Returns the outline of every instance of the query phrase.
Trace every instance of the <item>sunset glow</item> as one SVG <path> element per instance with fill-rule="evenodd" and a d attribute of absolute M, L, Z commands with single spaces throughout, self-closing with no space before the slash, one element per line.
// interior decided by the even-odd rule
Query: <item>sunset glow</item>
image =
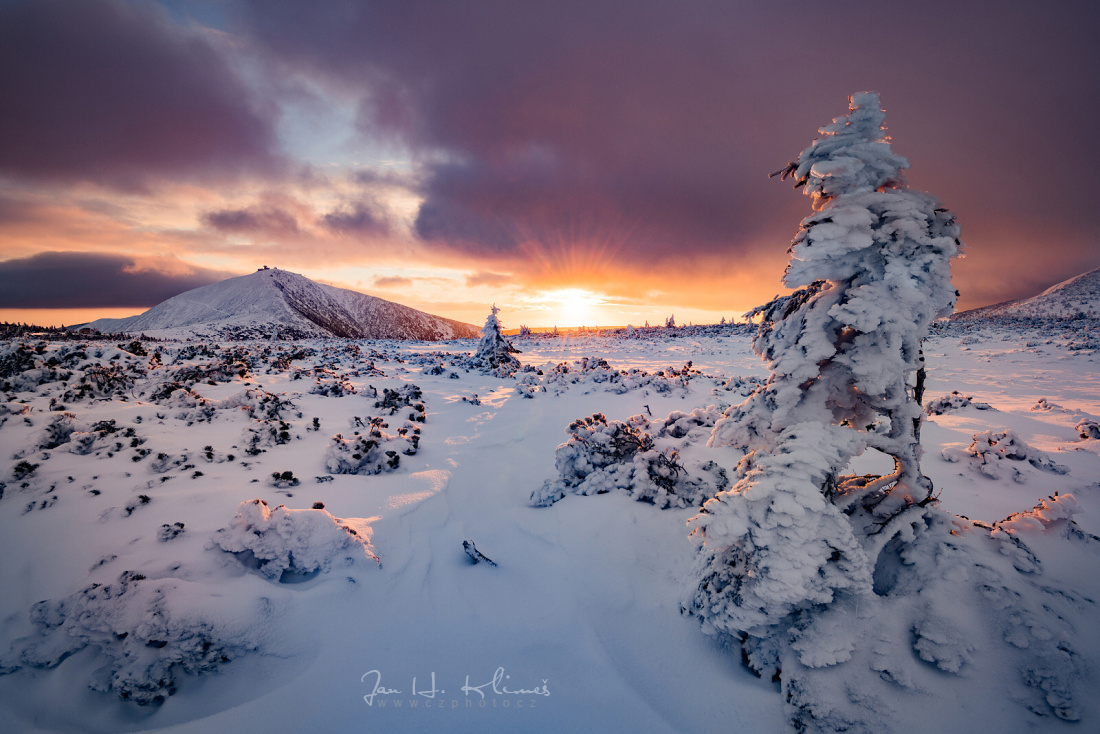
<path fill-rule="evenodd" d="M 401 4 L 376 13 L 365 0 L 335 24 L 284 5 L 242 0 L 225 13 L 204 1 L 155 2 L 24 0 L 0 8 L 0 89 L 11 103 L 0 117 L 0 318 L 51 324 L 140 311 L 184 290 L 269 265 L 478 325 L 493 302 L 507 324 L 538 326 L 659 322 L 670 315 L 699 324 L 733 317 L 779 293 L 785 251 L 812 202 L 768 175 L 799 154 L 807 136 L 852 89 L 878 88 L 888 109 L 896 151 L 911 159 L 910 184 L 936 193 L 960 217 L 967 256 L 953 267 L 963 309 L 1027 295 L 1098 265 L 1090 191 L 1065 179 L 1065 170 L 1089 169 L 1098 151 L 1090 122 L 1100 112 L 1095 67 L 1070 61 L 1091 50 L 1096 9 L 1087 4 L 1042 12 L 1051 32 L 1038 37 L 1031 15 L 995 13 L 1000 37 L 1027 40 L 985 48 L 970 40 L 988 28 L 982 11 L 970 6 L 945 28 L 934 12 L 800 6 L 799 26 L 817 28 L 796 54 L 789 52 L 790 7 L 731 4 L 696 14 L 668 5 L 640 15 L 613 40 L 603 34 L 632 10 L 616 0 L 423 13 Z M 829 38 L 890 39 L 890 54 L 855 42 L 836 45 Z M 806 70 L 805 58 L 830 58 L 828 77 Z M 938 80 L 955 78 L 966 68 L 965 88 L 944 89 Z M 1041 67 L 1062 81 L 1053 87 L 1030 70 Z"/>

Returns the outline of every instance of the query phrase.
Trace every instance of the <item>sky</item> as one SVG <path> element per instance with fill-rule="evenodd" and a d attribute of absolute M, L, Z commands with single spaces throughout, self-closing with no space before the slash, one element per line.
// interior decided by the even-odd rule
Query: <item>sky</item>
<path fill-rule="evenodd" d="M 966 255 L 952 267 L 962 309 L 1023 297 L 1100 265 L 1100 236 L 1087 172 L 1100 169 L 1099 3 L 1083 0 L 944 1 L 648 0 L 388 0 L 0 0 L 0 319 L 50 325 L 138 313 L 175 294 L 268 265 L 478 325 L 495 302 L 505 327 L 664 323 L 711 323 L 735 317 L 779 293 L 790 242 L 810 208 L 810 199 L 770 174 L 795 158 L 858 90 L 880 92 L 895 152 L 910 159 L 909 185 L 936 195 L 959 218 Z"/>

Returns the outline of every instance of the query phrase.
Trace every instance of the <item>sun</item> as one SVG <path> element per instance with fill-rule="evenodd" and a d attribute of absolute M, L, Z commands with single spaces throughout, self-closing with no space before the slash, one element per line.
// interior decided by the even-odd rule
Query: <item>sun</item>
<path fill-rule="evenodd" d="M 546 294 L 546 301 L 552 304 L 552 312 L 560 321 L 560 326 L 573 327 L 585 325 L 595 325 L 596 316 L 595 307 L 602 302 L 599 297 L 588 291 L 573 288 L 554 291 Z"/>

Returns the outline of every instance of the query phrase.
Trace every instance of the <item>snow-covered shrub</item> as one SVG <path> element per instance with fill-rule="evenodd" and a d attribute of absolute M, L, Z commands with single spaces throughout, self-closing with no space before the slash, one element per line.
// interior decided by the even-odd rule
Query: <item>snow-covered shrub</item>
<path fill-rule="evenodd" d="M 200 382 L 208 383 L 229 382 L 239 378 L 247 378 L 249 373 L 248 365 L 241 361 L 235 360 L 229 360 L 197 365 L 190 365 L 178 369 L 171 374 L 171 380 L 188 385 L 193 385 Z"/>
<path fill-rule="evenodd" d="M 1092 419 L 1083 419 L 1076 424 L 1075 429 L 1081 438 L 1086 440 L 1091 439 L 1100 439 L 1100 422 Z"/>
<path fill-rule="evenodd" d="M 930 416 L 941 415 L 968 407 L 972 407 L 978 410 L 994 410 L 990 404 L 974 400 L 972 396 L 961 395 L 958 391 L 953 391 L 949 394 L 929 401 L 925 409 L 926 414 Z"/>
<path fill-rule="evenodd" d="M 963 462 L 979 473 L 993 479 L 1000 479 L 1008 475 L 1016 482 L 1021 483 L 1026 482 L 1026 476 L 1015 466 L 1007 462 L 1026 463 L 1040 470 L 1057 474 L 1067 474 L 1068 468 L 1055 462 L 1045 453 L 1029 445 L 1012 431 L 1007 429 L 999 432 L 990 430 L 974 434 L 971 445 L 965 449 L 949 447 L 942 450 L 941 457 L 947 462 Z"/>
<path fill-rule="evenodd" d="M 1034 412 L 1065 412 L 1065 409 L 1061 406 L 1043 397 L 1038 398 L 1036 403 L 1030 410 Z"/>
<path fill-rule="evenodd" d="M 319 366 L 314 369 L 313 373 L 315 384 L 309 393 L 330 397 L 342 397 L 346 395 L 355 394 L 357 391 L 346 376 L 328 368 Z"/>
<path fill-rule="evenodd" d="M 626 422 L 608 421 L 602 413 L 576 420 L 567 429 L 569 440 L 557 448 L 555 460 L 558 477 L 547 481 L 531 494 L 531 504 L 537 506 L 549 506 L 561 499 L 568 493 L 583 495 L 601 494 L 615 490 L 625 491 L 637 500 L 650 502 L 662 508 L 693 506 L 729 485 L 723 470 L 711 461 L 689 471 L 680 461 L 679 451 L 671 447 L 658 448 L 648 430 L 650 423 L 643 415 L 632 416 Z"/>
<path fill-rule="evenodd" d="M 400 466 L 400 455 L 415 455 L 418 450 L 420 429 L 408 424 L 398 431 L 397 435 L 391 435 L 382 430 L 389 427 L 381 418 L 369 418 L 369 431 L 365 436 L 357 431 L 349 438 L 337 433 L 332 439 L 326 451 L 326 465 L 331 474 L 378 474 L 395 470 Z"/>
<path fill-rule="evenodd" d="M 407 384 L 395 389 L 383 388 L 383 397 L 374 403 L 374 407 L 389 411 L 389 415 L 393 415 L 406 406 L 411 409 L 407 415 L 408 420 L 418 422 L 425 422 L 426 409 L 422 401 L 422 390 L 414 384 Z"/>
<path fill-rule="evenodd" d="M 466 367 L 501 376 L 509 376 L 515 373 L 520 367 L 520 362 L 512 355 L 520 352 L 504 337 L 497 315 L 500 310 L 494 304 L 484 326 L 481 331 L 481 337 L 476 352 L 467 363 Z"/>
<path fill-rule="evenodd" d="M 245 566 L 256 570 L 268 579 L 280 581 L 295 581 L 326 570 L 340 557 L 355 562 L 370 558 L 376 561 L 368 532 L 354 528 L 324 510 L 291 510 L 280 504 L 272 510 L 264 500 L 254 499 L 242 503 L 230 525 L 215 532 L 213 542 L 221 550 L 235 554 Z"/>
<path fill-rule="evenodd" d="M 272 421 L 284 419 L 291 416 L 301 418 L 301 412 L 297 410 L 292 398 L 285 393 L 276 394 L 257 388 L 250 388 L 230 396 L 220 403 L 219 407 L 226 409 L 239 409 L 246 412 L 254 419 Z"/>
<path fill-rule="evenodd" d="M 243 431 L 241 441 L 244 453 L 250 456 L 255 456 L 263 452 L 270 447 L 289 443 L 292 438 L 290 423 L 280 420 L 253 420 Z"/>
<path fill-rule="evenodd" d="M 515 388 L 516 393 L 522 397 L 528 399 L 532 399 L 540 392 L 545 392 L 546 388 L 540 384 L 540 379 L 538 373 L 528 372 L 518 379 Z"/>
<path fill-rule="evenodd" d="M 732 376 L 725 381 L 718 389 L 724 391 L 731 392 L 735 392 L 743 397 L 747 397 L 756 390 L 764 386 L 765 381 L 760 378 L 753 376 Z"/>
<path fill-rule="evenodd" d="M 724 415 L 715 405 L 697 408 L 689 413 L 674 411 L 665 419 L 659 430 L 659 435 L 665 435 L 675 438 L 682 438 L 694 430 L 702 428 L 712 429 L 716 422 Z"/>
<path fill-rule="evenodd" d="M 163 524 L 161 528 L 157 530 L 157 540 L 161 542 L 166 542 L 175 539 L 185 532 L 185 525 L 181 522 L 176 522 L 171 525 L 167 524 Z"/>
<path fill-rule="evenodd" d="M 13 672 L 23 667 L 55 668 L 71 655 L 88 647 L 95 649 L 100 665 L 86 682 L 94 690 L 115 692 L 121 699 L 144 705 L 159 704 L 175 692 L 179 673 L 196 674 L 214 671 L 232 660 L 260 648 L 262 626 L 255 624 L 263 610 L 242 608 L 236 596 L 217 593 L 203 584 L 176 578 L 147 579 L 138 573 L 126 572 L 113 584 L 94 583 L 62 599 L 40 601 L 31 608 L 30 618 L 36 629 L 32 635 L 16 641 L 0 672 Z"/>
<path fill-rule="evenodd" d="M 75 402 L 90 397 L 101 397 L 118 395 L 133 386 L 136 373 L 119 364 L 100 364 L 87 367 L 75 386 L 68 389 L 64 392 L 62 397 L 65 402 Z"/>
<path fill-rule="evenodd" d="M 36 444 L 38 448 L 45 450 L 56 448 L 70 441 L 70 437 L 74 432 L 87 431 L 88 427 L 77 420 L 73 414 L 66 412 L 52 417 Z"/>

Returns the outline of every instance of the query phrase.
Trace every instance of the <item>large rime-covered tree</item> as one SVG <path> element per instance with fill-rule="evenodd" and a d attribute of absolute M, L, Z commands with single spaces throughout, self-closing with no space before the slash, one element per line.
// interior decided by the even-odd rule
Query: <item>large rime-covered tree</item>
<path fill-rule="evenodd" d="M 469 362 L 470 366 L 478 369 L 503 375 L 510 375 L 520 368 L 520 362 L 512 355 L 520 352 L 504 336 L 497 314 L 500 310 L 494 304 L 483 328 L 477 350 Z"/>
<path fill-rule="evenodd" d="M 932 496 L 932 484 L 921 474 L 919 435 L 923 381 L 922 341 L 934 319 L 950 314 L 957 296 L 950 280 L 949 262 L 961 247 L 954 219 L 932 195 L 907 189 L 900 176 L 909 163 L 891 150 L 877 93 L 853 94 L 849 114 L 820 129 L 821 136 L 781 173 L 812 197 L 815 213 L 804 220 L 789 250 L 791 259 L 782 282 L 796 291 L 749 312 L 761 320 L 752 349 L 767 361 L 772 375 L 765 385 L 716 424 L 709 445 L 744 447 L 736 487 L 713 498 L 692 521 L 692 533 L 701 547 L 696 583 L 683 605 L 710 629 L 738 635 L 767 635 L 769 627 L 808 606 L 830 603 L 838 593 L 870 594 L 875 559 L 883 547 Z M 842 475 L 850 460 L 870 447 L 894 458 L 894 472 L 882 477 Z"/>

